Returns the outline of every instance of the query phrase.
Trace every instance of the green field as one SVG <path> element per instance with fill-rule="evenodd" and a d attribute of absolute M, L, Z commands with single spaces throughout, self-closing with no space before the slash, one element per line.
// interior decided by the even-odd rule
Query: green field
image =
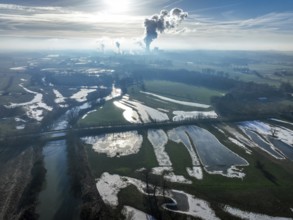
<path fill-rule="evenodd" d="M 197 86 L 191 86 L 186 84 L 167 81 L 155 80 L 153 81 L 145 81 L 145 91 L 175 99 L 182 101 L 198 102 L 199 103 L 208 104 L 212 103 L 210 101 L 211 97 L 216 96 L 221 96 L 226 93 L 224 92 L 226 91 L 221 91 L 213 90 L 208 88 Z"/>
<path fill-rule="evenodd" d="M 157 80 L 155 81 L 144 81 L 145 89 L 144 91 L 181 101 L 193 102 L 203 104 L 211 104 L 210 99 L 214 96 L 221 96 L 226 92 L 222 91 L 219 91 L 197 86 L 191 86 L 181 83 L 166 81 Z M 213 108 L 206 109 L 188 106 L 162 100 L 153 96 L 141 93 L 142 89 L 140 86 L 133 86 L 128 89 L 128 93 L 131 98 L 142 102 L 146 105 L 153 108 L 157 109 L 159 108 L 169 110 L 168 116 L 171 118 L 173 116 L 172 111 L 180 110 L 183 111 L 195 111 L 199 110 L 204 112 Z"/>
<path fill-rule="evenodd" d="M 78 124 L 82 126 L 83 125 L 95 125 L 102 124 L 121 123 L 127 123 L 127 122 L 123 117 L 123 110 L 120 109 L 116 107 L 113 103 L 113 101 L 108 101 L 110 102 L 106 102 L 102 107 L 98 107 L 95 112 L 90 113 L 87 117 L 78 121 Z"/>

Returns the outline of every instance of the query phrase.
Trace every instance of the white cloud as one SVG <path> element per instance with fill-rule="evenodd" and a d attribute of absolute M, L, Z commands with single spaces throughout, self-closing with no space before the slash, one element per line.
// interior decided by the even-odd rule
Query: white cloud
<path fill-rule="evenodd" d="M 149 16 L 142 13 L 138 16 L 136 9 L 145 9 L 145 13 L 159 12 L 154 10 L 155 6 L 159 8 L 165 5 L 170 6 L 175 1 L 163 0 L 159 0 L 155 2 L 152 0 L 142 2 L 131 0 L 131 11 L 127 14 L 120 15 L 118 14 L 111 15 L 104 12 L 101 3 L 89 1 L 87 6 L 92 8 L 95 3 L 97 10 L 93 12 L 77 10 L 79 7 L 39 7 L 25 6 L 9 4 L 0 4 L 0 48 L 6 48 L 21 44 L 22 41 L 31 42 L 40 42 L 35 44 L 31 43 L 25 44 L 33 46 L 36 45 L 44 47 L 44 42 L 48 43 L 48 40 L 57 38 L 59 43 L 54 43 L 54 47 L 69 48 L 72 42 L 72 47 L 92 47 L 94 42 L 99 38 L 108 38 L 107 42 L 112 42 L 119 38 L 123 41 L 125 47 L 139 48 L 132 39 L 136 38 L 140 39 L 143 35 L 144 31 L 143 24 L 144 19 Z M 165 49 L 169 48 L 178 49 L 249 49 L 262 50 L 266 49 L 283 50 L 293 50 L 292 36 L 293 34 L 293 12 L 287 12 L 283 13 L 270 13 L 258 17 L 246 19 L 232 19 L 220 20 L 210 17 L 206 17 L 195 14 L 190 14 L 188 19 L 178 28 L 169 33 L 161 34 L 153 45 Z"/>

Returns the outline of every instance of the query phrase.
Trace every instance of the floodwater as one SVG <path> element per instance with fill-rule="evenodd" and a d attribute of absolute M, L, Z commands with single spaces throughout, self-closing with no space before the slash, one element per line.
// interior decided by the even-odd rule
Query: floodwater
<path fill-rule="evenodd" d="M 43 148 L 44 164 L 47 171 L 46 173 L 45 180 L 42 191 L 40 192 L 38 200 L 39 204 L 38 204 L 36 212 L 40 215 L 40 220 L 62 219 L 78 219 L 79 215 L 78 210 L 79 200 L 74 197 L 70 189 L 70 178 L 68 174 L 68 169 L 67 148 L 65 139 L 60 141 L 55 141 L 47 143 Z"/>
<path fill-rule="evenodd" d="M 244 166 L 249 165 L 247 161 L 238 155 L 227 148 L 227 147 L 220 143 L 216 137 L 206 130 L 195 126 L 187 126 L 187 131 L 191 138 L 196 148 L 198 154 L 202 163 L 207 171 L 211 171 L 212 172 L 217 171 L 221 171 L 224 173 L 232 166 Z"/>
<path fill-rule="evenodd" d="M 283 153 L 286 157 L 292 161 L 293 161 L 293 147 L 292 147 L 289 145 L 280 140 L 274 138 L 270 138 L 270 142 L 274 144 L 273 145 Z"/>
<path fill-rule="evenodd" d="M 259 147 L 273 156 L 279 159 L 283 159 L 284 157 L 278 153 L 273 149 L 272 150 L 271 146 L 262 139 L 261 139 L 259 135 L 258 135 L 254 132 L 249 130 L 245 130 L 245 131 L 251 138 Z"/>

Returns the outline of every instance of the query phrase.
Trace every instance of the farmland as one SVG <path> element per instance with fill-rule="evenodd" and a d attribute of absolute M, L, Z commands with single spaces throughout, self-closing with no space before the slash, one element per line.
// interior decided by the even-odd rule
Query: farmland
<path fill-rule="evenodd" d="M 224 59 L 217 52 L 211 57 L 198 52 L 191 64 L 182 69 L 184 63 L 179 59 L 171 65 L 153 67 L 153 59 L 136 56 L 125 56 L 123 65 L 120 56 L 90 54 L 85 52 L 73 54 L 61 53 L 58 57 L 43 53 L 40 57 L 32 54 L 29 60 L 21 55 L 15 60 L 2 60 L 0 89 L 1 93 L 1 157 L 10 161 L 2 167 L 15 161 L 20 165 L 29 162 L 24 168 L 31 171 L 34 162 L 32 155 L 38 154 L 38 170 L 47 169 L 47 175 L 42 177 L 33 198 L 27 198 L 25 192 L 30 192 L 29 184 L 34 178 L 34 172 L 30 179 L 26 179 L 27 191 L 19 190 L 25 200 L 33 199 L 35 203 L 29 212 L 43 216 L 52 206 L 57 215 L 70 215 L 65 209 L 65 202 L 56 202 L 51 206 L 44 205 L 46 200 L 58 201 L 58 197 L 73 198 L 70 204 L 73 213 L 92 213 L 93 202 L 113 211 L 114 215 L 120 216 L 123 209 L 136 209 L 156 217 L 187 219 L 188 215 L 197 218 L 231 219 L 246 212 L 253 216 L 265 215 L 271 217 L 292 217 L 293 171 L 292 157 L 293 147 L 292 105 L 292 86 L 272 71 L 280 71 L 280 64 L 267 64 L 271 58 L 261 64 L 262 57 L 252 56 L 255 62 L 243 59 L 244 53 L 227 55 L 226 65 L 215 64 L 215 60 Z M 164 122 L 189 121 L 194 121 L 193 125 L 125 132 L 91 135 L 79 138 L 69 129 L 74 128 L 116 124 L 138 124 Z M 19 146 L 17 141 L 7 144 L 6 136 L 28 132 L 47 131 L 51 129 L 67 129 L 66 140 L 44 143 L 40 140 L 24 142 L 19 154 L 14 159 L 11 146 Z M 290 74 L 291 68 L 290 60 L 286 58 L 286 64 L 280 74 Z M 216 119 L 217 123 L 202 123 L 200 119 Z M 173 211 L 165 202 L 178 202 Z M 239 58 L 250 71 L 240 68 Z M 43 151 L 42 157 L 39 151 L 32 151 L 31 146 Z M 54 169 L 55 163 L 63 167 L 63 169 Z M 18 166 L 12 166 L 9 172 L 14 172 Z M 88 201 L 82 200 L 82 195 L 87 195 Z M 186 51 L 184 61 L 191 55 Z M 66 190 L 57 190 L 72 187 L 74 191 Z M 237 55 L 239 59 L 233 61 L 231 57 Z M 171 53 L 160 59 L 167 60 Z M 63 183 L 59 187 L 57 183 L 58 179 Z M 50 193 L 53 189 L 61 193 Z M 20 183 L 16 178 L 15 187 Z M 6 180 L 7 173 L 2 173 Z M 117 184 L 110 183 L 115 180 Z"/>

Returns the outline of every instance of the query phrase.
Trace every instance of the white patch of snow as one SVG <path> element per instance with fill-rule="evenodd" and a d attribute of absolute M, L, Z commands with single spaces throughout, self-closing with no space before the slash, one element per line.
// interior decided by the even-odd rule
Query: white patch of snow
<path fill-rule="evenodd" d="M 181 121 L 191 119 L 211 118 L 217 118 L 218 116 L 215 111 L 193 111 L 189 112 L 183 111 L 173 111 L 173 113 L 175 116 L 173 117 L 173 121 Z"/>
<path fill-rule="evenodd" d="M 17 122 L 21 122 L 25 123 L 26 121 L 20 118 L 16 117 L 15 120 Z"/>
<path fill-rule="evenodd" d="M 144 138 L 135 131 L 131 132 L 128 132 L 118 133 L 108 134 L 97 136 L 93 136 L 82 138 L 82 140 L 86 142 L 85 143 L 93 145 L 93 148 L 96 152 L 101 153 L 106 153 L 108 157 L 123 156 L 125 156 L 138 153 L 142 144 Z"/>
<path fill-rule="evenodd" d="M 124 206 L 122 210 L 122 214 L 124 215 L 126 219 L 137 220 L 156 220 L 152 216 L 139 210 L 129 206 Z"/>
<path fill-rule="evenodd" d="M 276 126 L 266 123 L 258 121 L 247 121 L 249 122 L 244 122 L 240 124 L 240 128 L 243 130 L 244 129 L 248 129 L 256 132 L 260 135 L 261 135 L 265 142 L 266 142 L 271 145 L 274 150 L 274 146 L 267 140 L 267 137 L 272 135 L 273 131 L 275 136 L 275 137 L 287 144 L 292 146 L 293 144 L 293 131 L 287 128 L 280 126 Z"/>
<path fill-rule="evenodd" d="M 178 104 L 188 106 L 202 108 L 208 108 L 211 106 L 209 105 L 208 105 L 197 103 L 182 101 L 177 100 L 162 96 L 158 95 L 153 93 L 140 91 L 141 93 L 153 96 L 162 100 L 167 101 Z"/>
<path fill-rule="evenodd" d="M 129 95 L 127 94 L 125 94 L 122 98 L 123 101 L 125 101 L 129 100 Z"/>
<path fill-rule="evenodd" d="M 249 220 L 284 220 L 288 220 L 292 218 L 280 217 L 274 217 L 266 215 L 256 213 L 245 211 L 239 210 L 241 209 L 234 208 L 230 206 L 227 205 L 222 209 L 226 212 L 232 215 L 242 219 Z"/>
<path fill-rule="evenodd" d="M 120 88 L 116 88 L 114 84 L 113 83 L 112 88 L 111 94 L 104 98 L 106 100 L 104 101 L 108 101 L 110 100 L 121 96 L 122 94 L 122 90 Z"/>
<path fill-rule="evenodd" d="M 187 211 L 183 211 L 171 210 L 165 207 L 164 208 L 171 211 L 184 214 L 203 219 L 215 220 L 219 220 L 215 213 L 211 208 L 208 202 L 205 201 L 194 197 L 193 195 L 186 193 L 182 191 L 174 190 L 171 191 L 183 194 L 187 196 L 189 205 L 189 210 Z"/>
<path fill-rule="evenodd" d="M 152 174 L 161 176 L 164 175 L 164 179 L 170 182 L 185 184 L 192 184 L 192 181 L 189 180 L 184 177 L 185 176 L 179 175 L 175 175 L 175 174 L 172 167 L 154 167 L 151 172 Z"/>
<path fill-rule="evenodd" d="M 35 97 L 31 101 L 23 103 L 12 103 L 8 106 L 5 107 L 9 108 L 13 108 L 18 107 L 25 106 L 37 103 L 42 101 L 42 94 L 34 92 L 30 90 L 29 90 L 26 88 L 21 84 L 18 85 L 23 88 L 23 89 L 29 93 L 34 94 L 35 94 Z"/>
<path fill-rule="evenodd" d="M 120 190 L 125 188 L 130 185 L 134 185 L 141 193 L 147 195 L 145 191 L 146 187 L 146 183 L 143 182 L 137 179 L 116 175 L 112 175 L 106 172 L 101 175 L 101 176 L 97 181 L 96 185 L 99 192 L 102 198 L 105 203 L 114 207 L 118 206 L 118 198 L 117 196 Z M 203 200 L 195 198 L 194 196 L 181 191 L 173 190 L 170 192 L 180 193 L 186 195 L 189 205 L 188 211 L 172 210 L 166 207 L 167 204 L 163 204 L 163 208 L 168 210 L 174 212 L 180 213 L 204 219 L 219 220 L 216 216 L 214 211 L 210 208 L 209 203 Z M 173 195 L 168 192 L 165 192 L 167 197 L 173 201 L 172 204 L 177 204 L 175 200 L 171 196 Z M 157 188 L 157 192 L 156 195 L 161 196 L 163 195 L 161 188 Z M 150 184 L 150 189 L 153 189 L 155 187 Z"/>
<path fill-rule="evenodd" d="M 86 114 L 82 116 L 82 119 L 84 119 L 90 114 L 97 111 L 96 109 L 91 111 L 90 111 L 86 113 Z"/>
<path fill-rule="evenodd" d="M 286 121 L 272 118 L 271 120 L 270 118 L 270 120 L 279 122 L 291 125 L 293 125 L 293 123 Z"/>
<path fill-rule="evenodd" d="M 61 56 L 58 54 L 50 54 L 46 57 L 51 58 L 57 58 Z"/>
<path fill-rule="evenodd" d="M 18 130 L 23 130 L 25 128 L 25 124 L 21 124 L 23 125 L 17 125 L 16 128 Z"/>
<path fill-rule="evenodd" d="M 168 131 L 168 138 L 176 143 L 181 143 L 185 146 L 189 153 L 192 160 L 192 163 L 193 167 L 191 168 L 187 168 L 187 170 L 188 174 L 192 177 L 194 177 L 200 180 L 203 179 L 203 174 L 202 169 L 200 166 L 200 162 L 198 157 L 193 147 L 187 134 L 183 129 L 179 127 Z"/>
<path fill-rule="evenodd" d="M 116 101 L 113 102 L 115 106 L 119 108 L 124 110 L 123 115 L 124 119 L 131 123 L 141 123 L 140 118 L 139 120 L 139 116 L 136 111 L 135 111 L 130 107 L 120 102 Z"/>
<path fill-rule="evenodd" d="M 239 168 L 238 168 L 234 166 L 231 166 L 231 167 L 227 169 L 227 173 L 223 173 L 223 171 L 206 171 L 210 174 L 218 174 L 231 178 L 239 178 L 243 179 L 244 178 L 246 174 L 242 172 L 244 170 Z"/>
<path fill-rule="evenodd" d="M 271 128 L 268 124 L 258 121 L 245 121 L 247 122 L 243 122 L 242 121 L 241 126 L 243 126 L 250 129 L 251 130 L 255 131 L 260 134 L 270 135 L 271 133 Z"/>
<path fill-rule="evenodd" d="M 229 140 L 236 145 L 244 149 L 247 154 L 251 154 L 253 152 L 247 148 L 246 147 L 245 145 L 238 140 L 232 137 L 228 137 Z M 229 135 L 224 132 L 226 131 L 224 131 L 220 128 L 216 126 L 212 126 L 216 129 L 221 133 L 225 135 L 226 136 L 227 136 Z M 239 136 L 237 135 L 239 134 L 235 135 L 235 136 Z M 229 132 L 232 133 L 233 135 L 233 132 Z M 226 127 L 228 127 L 227 125 Z M 230 128 L 229 130 L 231 130 Z"/>
<path fill-rule="evenodd" d="M 203 172 L 201 167 L 199 165 L 198 167 L 194 166 L 193 165 L 192 169 L 188 167 L 186 168 L 187 172 L 189 175 L 190 176 L 195 178 L 199 180 L 202 180 L 203 178 Z"/>
<path fill-rule="evenodd" d="M 171 167 L 155 167 L 153 168 L 152 169 L 152 174 L 157 175 L 163 175 L 164 173 L 173 172 L 173 168 Z"/>
<path fill-rule="evenodd" d="M 169 113 L 169 110 L 168 110 L 161 108 L 157 108 L 157 110 L 158 110 L 165 113 Z"/>
<path fill-rule="evenodd" d="M 19 67 L 14 67 L 10 68 L 10 70 L 17 71 L 24 71 L 28 68 L 26 66 L 23 66 Z"/>
<path fill-rule="evenodd" d="M 165 150 L 165 146 L 168 142 L 168 138 L 166 134 L 163 130 L 148 130 L 148 139 L 151 143 L 154 149 L 155 154 L 158 162 L 161 167 L 157 167 L 152 169 L 152 173 L 158 175 L 162 175 L 164 171 L 167 171 L 164 176 L 165 179 L 171 182 L 182 183 L 187 184 L 191 184 L 192 182 L 181 175 L 175 175 L 173 171 L 172 164 L 168 155 Z"/>
<path fill-rule="evenodd" d="M 224 126 L 223 129 L 229 133 L 234 137 L 240 142 L 250 147 L 257 147 L 257 146 L 254 142 L 247 138 L 236 130 L 235 128 L 228 126 Z M 244 149 L 247 150 L 251 152 L 248 148 Z"/>
<path fill-rule="evenodd" d="M 273 157 L 277 159 L 285 159 L 285 157 L 275 150 L 275 148 L 273 144 L 268 141 L 265 135 L 263 136 L 256 132 L 244 127 L 240 126 L 239 126 L 242 131 L 253 141 L 255 141 L 255 145 L 260 149 L 267 153 Z M 260 143 L 257 143 L 258 142 Z"/>
<path fill-rule="evenodd" d="M 236 145 L 244 149 L 245 149 L 245 150 L 247 154 L 251 154 L 252 152 L 252 151 L 245 147 L 246 146 L 239 141 L 238 140 L 231 137 L 228 137 L 229 140 Z"/>
<path fill-rule="evenodd" d="M 184 177 L 185 176 L 180 175 L 176 175 L 172 172 L 168 172 L 170 173 L 167 173 L 164 177 L 166 180 L 174 183 L 188 184 L 192 184 L 192 181 L 189 180 Z"/>
<path fill-rule="evenodd" d="M 32 91 L 26 88 L 21 84 L 18 85 L 21 87 L 27 92 L 35 95 L 33 99 L 29 102 L 23 103 L 11 103 L 9 106 L 5 105 L 6 108 L 8 108 L 23 107 L 26 111 L 26 113 L 28 117 L 34 119 L 38 121 L 41 121 L 43 118 L 43 110 L 51 111 L 54 109 L 43 102 L 43 94 Z"/>
<path fill-rule="evenodd" d="M 223 131 L 223 130 L 216 126 L 212 126 L 221 133 L 225 135 L 227 134 Z"/>
<path fill-rule="evenodd" d="M 293 146 L 293 131 L 284 127 L 273 127 L 273 129 L 276 129 L 277 135 L 276 133 L 277 138 L 286 143 L 289 145 Z"/>
<path fill-rule="evenodd" d="M 99 76 L 98 74 L 106 73 L 110 73 L 114 72 L 114 70 L 108 69 L 93 68 L 89 68 L 91 69 L 87 69 L 85 72 L 92 75 L 96 75 L 98 78 Z"/>
<path fill-rule="evenodd" d="M 80 106 L 76 107 L 76 109 L 80 110 L 84 110 L 92 107 L 93 106 L 89 103 L 87 102 L 85 103 Z"/>
<path fill-rule="evenodd" d="M 160 122 L 161 121 L 168 121 L 169 119 L 168 115 L 159 111 L 158 110 L 147 106 L 140 103 L 136 101 L 125 101 L 125 104 L 132 106 L 138 113 L 140 116 L 143 122 L 151 122 L 151 118 L 154 121 Z"/>
<path fill-rule="evenodd" d="M 109 205 L 116 207 L 118 204 L 118 198 L 117 196 L 120 190 L 130 185 L 134 185 L 141 193 L 146 194 L 145 190 L 146 188 L 146 184 L 140 180 L 129 177 L 122 176 L 116 175 L 117 174 L 112 175 L 106 172 L 102 174 L 102 175 L 97 181 L 96 186 L 104 202 Z M 162 195 L 160 190 L 162 189 L 158 188 L 158 194 L 156 195 Z M 149 187 L 153 189 L 153 187 L 150 183 Z"/>
<path fill-rule="evenodd" d="M 140 168 L 134 171 L 137 172 L 142 172 L 146 170 L 147 169 L 143 167 L 141 168 Z"/>
<path fill-rule="evenodd" d="M 44 117 L 43 116 L 43 110 L 39 110 L 38 111 L 37 106 L 27 106 L 26 108 L 25 106 L 26 113 L 28 117 L 34 119 L 38 121 L 42 121 Z"/>
<path fill-rule="evenodd" d="M 88 94 L 96 91 L 96 89 L 81 89 L 80 91 L 74 94 L 69 98 L 74 99 L 78 102 L 82 102 L 87 101 L 87 98 Z"/>
<path fill-rule="evenodd" d="M 56 97 L 55 102 L 57 105 L 58 103 L 61 108 L 68 107 L 68 105 L 64 104 L 61 103 L 65 103 L 65 99 L 66 99 L 58 90 L 54 89 L 53 90 L 53 91 Z"/>
<path fill-rule="evenodd" d="M 168 140 L 168 138 L 166 134 L 163 130 L 159 129 L 161 130 L 148 130 L 148 139 L 151 143 L 154 149 L 155 154 L 158 162 L 160 166 L 172 166 L 172 164 L 168 155 L 165 150 L 165 145 L 167 144 Z"/>
<path fill-rule="evenodd" d="M 124 179 L 118 175 L 111 175 L 108 173 L 103 173 L 101 177 L 98 180 L 96 184 L 96 186 L 104 202 L 109 205 L 114 206 L 114 207 L 118 205 L 118 196 L 117 196 L 120 190 L 127 187 L 129 185 L 128 184 L 125 179 Z"/>
<path fill-rule="evenodd" d="M 48 111 L 52 111 L 53 109 L 53 108 L 47 105 L 47 104 L 43 102 L 39 102 L 38 104 L 37 102 L 37 107 L 40 108 L 42 108 Z"/>

